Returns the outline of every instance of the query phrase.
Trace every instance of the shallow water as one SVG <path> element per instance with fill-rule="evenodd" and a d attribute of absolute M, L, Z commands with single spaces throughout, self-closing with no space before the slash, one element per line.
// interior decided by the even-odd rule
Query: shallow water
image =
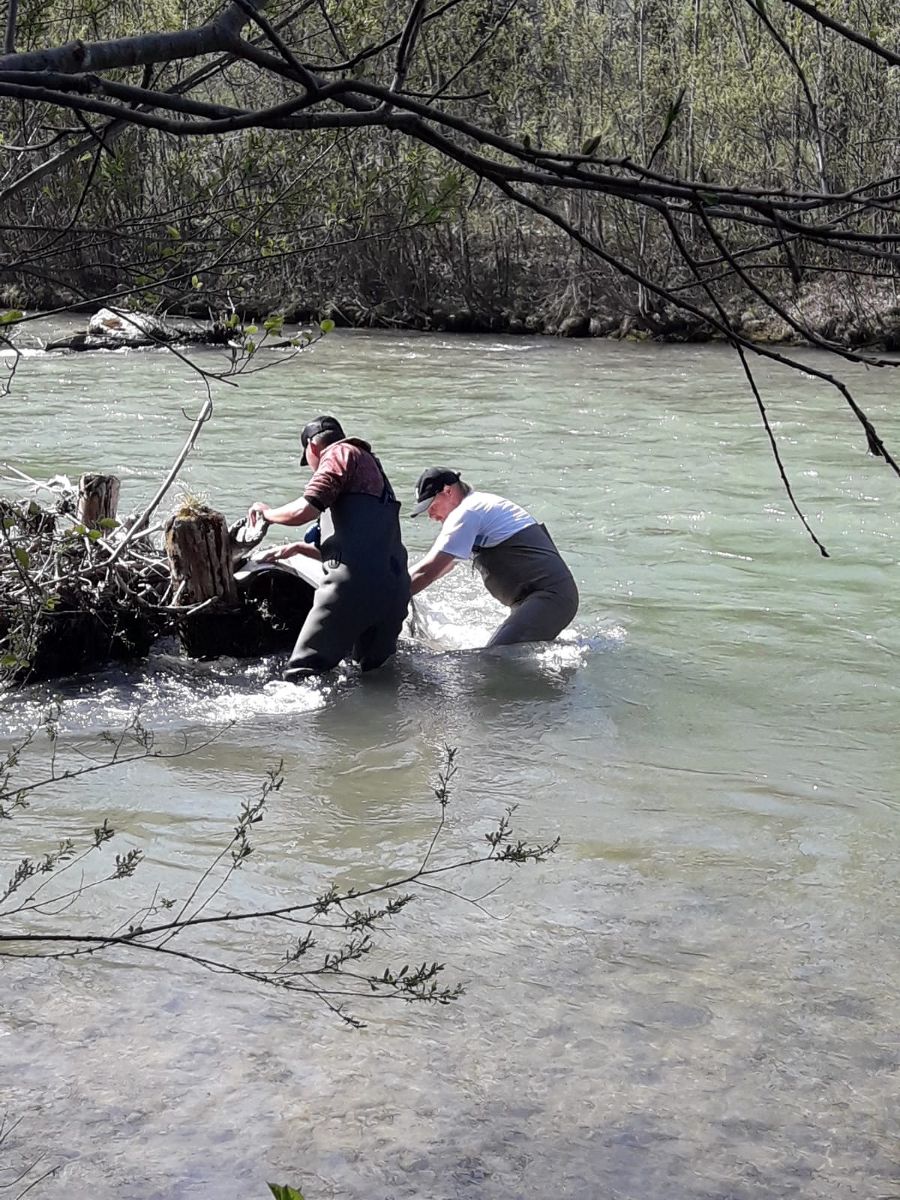
<path fill-rule="evenodd" d="M 447 856 L 474 848 L 509 802 L 523 837 L 563 840 L 557 855 L 538 867 L 473 872 L 455 881 L 470 896 L 507 882 L 480 907 L 431 891 L 404 914 L 377 961 L 440 959 L 468 993 L 451 1008 L 356 1006 L 369 1027 L 351 1033 L 316 1003 L 160 959 L 3 963 L 0 1021 L 1 1108 L 23 1119 L 4 1147 L 13 1166 L 42 1153 L 60 1171 L 31 1195 L 240 1198 L 264 1195 L 266 1179 L 295 1183 L 310 1200 L 329 1198 L 676 1198 L 889 1195 L 900 1190 L 894 1112 L 898 1095 L 898 877 L 896 553 L 900 481 L 870 456 L 838 397 L 813 379 L 763 368 L 764 394 L 800 504 L 833 556 L 820 559 L 791 512 L 736 360 L 722 348 L 337 333 L 294 362 L 224 389 L 183 480 L 234 518 L 251 499 L 285 500 L 299 490 L 295 431 L 311 414 L 332 409 L 375 444 L 405 498 L 422 466 L 441 462 L 529 507 L 548 525 L 579 580 L 583 607 L 559 643 L 495 657 L 474 653 L 501 614 L 462 568 L 423 597 L 429 644 L 406 638 L 394 664 L 364 680 L 348 669 L 307 688 L 280 683 L 278 661 L 183 664 L 163 645 L 147 664 L 62 685 L 60 760 L 77 764 L 137 708 L 162 749 L 219 735 L 192 756 L 139 762 L 47 792 L 1 830 L 4 865 L 109 816 L 124 846 L 144 847 L 148 862 L 106 900 L 100 888 L 58 919 L 80 930 L 128 913 L 155 885 L 180 898 L 230 834 L 239 805 L 282 758 L 287 776 L 222 907 L 266 905 L 406 869 L 425 853 L 437 819 L 430 787 L 444 744 L 460 747 L 460 770 L 443 842 Z M 24 358 L 3 414 L 3 459 L 37 477 L 95 469 L 122 474 L 124 509 L 143 503 L 177 452 L 204 390 L 182 365 L 154 352 Z M 882 436 L 900 446 L 893 375 L 849 372 Z M 52 694 L 43 687 L 6 703 L 4 745 L 31 726 Z M 404 523 L 412 554 L 425 550 L 434 529 L 423 520 Z M 234 953 L 269 952 L 223 933 L 209 944 Z"/>

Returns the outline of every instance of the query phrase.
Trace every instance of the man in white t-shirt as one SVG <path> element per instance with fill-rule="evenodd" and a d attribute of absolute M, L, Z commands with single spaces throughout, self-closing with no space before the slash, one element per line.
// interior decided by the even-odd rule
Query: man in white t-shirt
<path fill-rule="evenodd" d="M 429 552 L 410 571 L 413 596 L 447 573 L 461 560 L 471 559 L 492 596 L 511 609 L 510 615 L 493 634 L 487 646 L 551 640 L 574 619 L 579 604 L 576 583 L 544 526 L 540 524 L 524 509 L 500 496 L 476 490 L 461 480 L 459 472 L 437 466 L 426 469 L 418 479 L 412 517 L 425 513 L 443 525 Z"/>

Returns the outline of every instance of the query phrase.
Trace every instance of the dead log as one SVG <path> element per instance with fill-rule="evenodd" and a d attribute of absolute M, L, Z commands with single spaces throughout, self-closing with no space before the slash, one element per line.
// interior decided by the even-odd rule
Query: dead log
<path fill-rule="evenodd" d="M 116 518 L 120 488 L 120 480 L 113 475 L 83 474 L 79 481 L 76 520 L 89 529 L 97 527 L 102 520 L 111 520 Z"/>

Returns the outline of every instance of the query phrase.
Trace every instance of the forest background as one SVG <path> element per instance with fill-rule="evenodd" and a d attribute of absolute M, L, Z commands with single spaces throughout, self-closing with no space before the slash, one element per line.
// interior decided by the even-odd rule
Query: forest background
<path fill-rule="evenodd" d="M 2 298 L 12 309 L 94 306 L 110 295 L 126 308 L 205 315 L 234 305 L 246 312 L 360 325 L 601 335 L 630 333 L 702 339 L 711 333 L 546 220 L 453 163 L 440 150 L 386 127 L 308 130 L 300 137 L 256 126 L 192 139 L 138 127 L 117 128 L 29 100 L 4 100 L 0 240 Z M 437 8 L 421 30 L 404 93 L 526 147 L 622 159 L 669 178 L 788 194 L 840 195 L 895 174 L 900 78 L 895 66 L 790 4 L 747 0 L 471 0 Z M 847 345 L 897 345 L 900 316 L 891 254 L 847 268 L 846 249 L 821 241 L 760 255 L 758 230 L 750 223 L 729 242 L 736 261 L 753 252 L 754 278 L 820 336 Z M 613 259 L 678 296 L 695 285 L 663 215 L 624 196 L 570 190 L 558 202 L 562 216 Z M 279 0 L 265 9 L 269 21 L 308 63 L 343 61 L 345 77 L 372 76 L 376 48 L 403 26 L 408 10 L 393 0 L 344 0 L 337 5 Z M 122 0 L 22 1 L 14 21 L 15 50 L 193 27 L 208 15 L 187 2 Z M 246 62 L 187 59 L 145 69 L 145 87 L 189 88 L 192 99 L 229 106 L 251 91 L 257 108 L 277 105 L 297 91 L 293 82 Z M 790 339 L 797 332 L 731 268 L 717 290 L 732 329 L 755 341 Z M 818 5 L 885 47 L 900 39 L 899 10 L 887 0 Z M 701 264 L 716 260 L 704 220 L 691 216 L 680 224 L 687 251 Z M 889 237 L 897 224 L 891 202 L 866 206 L 866 238 Z"/>

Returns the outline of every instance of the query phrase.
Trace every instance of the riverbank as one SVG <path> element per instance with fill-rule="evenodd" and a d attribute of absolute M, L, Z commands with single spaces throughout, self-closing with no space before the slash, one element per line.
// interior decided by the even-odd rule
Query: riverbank
<path fill-rule="evenodd" d="M 341 328 L 411 330 L 424 332 L 645 340 L 667 343 L 705 343 L 725 340 L 715 317 L 708 321 L 670 305 L 649 306 L 644 312 L 628 302 L 619 290 L 611 291 L 601 299 L 545 303 L 530 307 L 524 301 L 481 305 L 461 297 L 433 305 L 393 298 L 374 302 L 360 297 L 312 298 L 249 296 L 233 300 L 244 322 L 262 321 L 277 312 L 287 325 L 316 323 L 328 319 Z M 825 272 L 790 295 L 774 295 L 774 306 L 740 297 L 724 306 L 732 331 L 756 344 L 816 345 L 825 348 L 899 350 L 900 346 L 900 293 L 894 280 L 865 280 L 849 288 L 845 277 Z M 65 290 L 42 288 L 27 294 L 16 284 L 0 290 L 0 304 L 27 312 L 67 312 L 92 315 L 102 308 L 105 300 L 86 301 Z M 212 309 L 208 300 L 174 304 L 164 310 L 169 317 L 210 323 Z"/>

